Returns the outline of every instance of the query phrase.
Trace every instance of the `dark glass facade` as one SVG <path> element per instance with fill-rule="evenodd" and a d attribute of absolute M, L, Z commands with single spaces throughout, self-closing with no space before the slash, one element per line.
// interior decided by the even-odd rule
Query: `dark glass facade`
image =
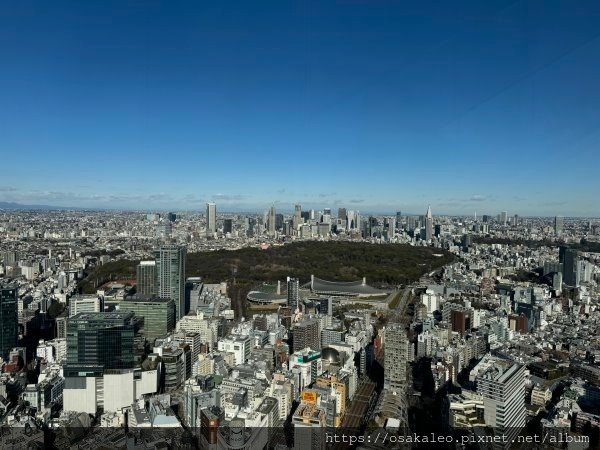
<path fill-rule="evenodd" d="M 69 318 L 67 324 L 67 362 L 64 372 L 66 377 L 102 376 L 105 369 L 132 369 L 135 361 L 133 352 L 135 329 L 134 315 L 131 311 L 127 313 L 82 313 Z"/>
<path fill-rule="evenodd" d="M 11 350 L 17 346 L 18 336 L 18 309 L 17 305 L 18 293 L 17 285 L 0 286 L 0 356 L 6 360 Z"/>
<path fill-rule="evenodd" d="M 165 336 L 175 328 L 176 319 L 175 318 L 175 306 L 173 300 L 164 298 L 139 296 L 128 298 L 120 304 L 120 310 L 124 312 L 133 311 L 136 317 L 144 317 L 144 330 L 147 340 L 152 341 L 159 337 Z"/>

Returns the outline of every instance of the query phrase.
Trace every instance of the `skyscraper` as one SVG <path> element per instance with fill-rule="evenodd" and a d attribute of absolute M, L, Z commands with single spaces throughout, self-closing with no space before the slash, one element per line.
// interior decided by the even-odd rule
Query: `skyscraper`
<path fill-rule="evenodd" d="M 408 341 L 406 332 L 404 326 L 398 323 L 390 323 L 385 330 L 384 338 L 384 387 L 389 390 L 403 392 L 406 387 L 407 381 L 407 376 L 408 352 L 410 343 Z"/>
<path fill-rule="evenodd" d="M 564 224 L 564 218 L 560 216 L 555 216 L 554 221 L 554 231 L 557 236 L 561 235 L 563 230 Z"/>
<path fill-rule="evenodd" d="M 246 219 L 247 223 L 246 224 L 246 233 L 247 237 L 253 237 L 255 233 L 256 223 L 256 219 L 252 217 Z"/>
<path fill-rule="evenodd" d="M 395 219 L 394 217 L 388 217 L 384 218 L 384 230 L 386 234 L 388 240 L 394 237 L 395 232 L 396 228 Z"/>
<path fill-rule="evenodd" d="M 298 231 L 298 227 L 302 222 L 302 216 L 301 205 L 297 204 L 296 204 L 294 208 L 293 226 L 294 232 L 294 233 Z"/>
<path fill-rule="evenodd" d="M 347 212 L 347 227 L 350 231 L 351 230 L 356 228 L 356 221 L 355 212 L 352 210 L 348 211 Z"/>
<path fill-rule="evenodd" d="M 338 208 L 338 219 L 341 220 L 347 220 L 347 212 L 346 208 Z"/>
<path fill-rule="evenodd" d="M 500 213 L 500 215 L 499 220 L 502 225 L 507 225 L 508 215 L 507 211 L 504 211 Z"/>
<path fill-rule="evenodd" d="M 575 287 L 579 286 L 579 278 L 578 265 L 579 253 L 577 250 L 573 249 L 563 246 L 561 246 L 559 250 L 559 262 L 562 263 L 563 271 L 563 282 L 571 287 Z"/>
<path fill-rule="evenodd" d="M 233 219 L 224 219 L 223 224 L 223 234 L 232 233 L 233 229 Z"/>
<path fill-rule="evenodd" d="M 276 230 L 278 230 L 283 229 L 284 223 L 284 218 L 283 214 L 275 214 L 275 226 Z"/>
<path fill-rule="evenodd" d="M 267 218 L 267 226 L 268 234 L 272 236 L 275 236 L 276 232 L 276 214 L 274 204 L 269 210 Z"/>
<path fill-rule="evenodd" d="M 212 202 L 208 202 L 206 206 L 207 206 L 206 219 L 206 231 L 207 237 L 212 237 L 217 230 L 216 227 L 216 204 Z"/>
<path fill-rule="evenodd" d="M 156 274 L 156 261 L 141 261 L 136 268 L 136 292 L 145 295 L 154 295 L 157 293 L 156 284 L 157 279 Z"/>
<path fill-rule="evenodd" d="M 158 296 L 162 298 L 169 298 L 173 300 L 175 304 L 175 315 L 176 321 L 180 320 L 186 313 L 185 308 L 185 271 L 186 247 L 175 245 L 162 245 L 155 252 L 157 283 L 156 282 Z"/>
<path fill-rule="evenodd" d="M 133 312 L 121 313 L 80 313 L 68 319 L 67 324 L 67 361 L 64 371 L 66 377 L 85 377 L 89 376 L 98 377 L 103 375 L 106 369 L 132 369 L 134 365 L 134 354 L 133 350 L 135 329 Z"/>
<path fill-rule="evenodd" d="M 429 205 L 426 215 L 425 220 L 425 239 L 428 241 L 432 239 L 433 237 L 433 218 L 431 208 Z"/>
<path fill-rule="evenodd" d="M 0 285 L 0 356 L 6 360 L 11 350 L 17 346 L 18 336 L 18 310 L 17 306 L 18 300 L 18 287 L 12 283 L 5 285 Z"/>
<path fill-rule="evenodd" d="M 398 228 L 399 230 L 401 226 L 401 222 L 402 216 L 401 211 L 397 211 L 396 214 L 396 224 Z"/>

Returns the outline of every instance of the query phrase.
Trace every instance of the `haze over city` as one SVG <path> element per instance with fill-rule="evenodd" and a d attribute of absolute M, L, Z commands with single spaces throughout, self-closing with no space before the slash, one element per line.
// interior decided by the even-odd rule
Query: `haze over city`
<path fill-rule="evenodd" d="M 562 3 L 510 1 L 449 4 L 374 2 L 255 2 L 232 5 L 185 2 L 174 5 L 163 2 L 9 2 L 0 6 L 0 102 L 11 106 L 0 110 L 4 170 L 0 186 L 0 201 L 68 207 L 202 211 L 206 201 L 217 201 L 221 211 L 262 211 L 274 203 L 281 211 L 291 211 L 295 202 L 314 209 L 345 207 L 373 213 L 392 213 L 399 209 L 420 215 L 429 203 L 438 214 L 497 213 L 504 210 L 524 216 L 598 216 L 599 178 L 595 175 L 600 162 L 597 106 L 600 95 L 596 81 L 600 76 L 598 24 L 600 4 L 582 1 L 566 9 Z"/>

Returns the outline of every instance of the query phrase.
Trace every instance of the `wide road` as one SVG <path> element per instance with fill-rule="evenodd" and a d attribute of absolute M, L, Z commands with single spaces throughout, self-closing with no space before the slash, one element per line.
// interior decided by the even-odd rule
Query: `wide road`
<path fill-rule="evenodd" d="M 407 285 L 404 290 L 395 310 L 391 310 L 391 322 L 401 322 L 405 314 L 407 306 L 408 306 L 408 302 L 411 296 L 411 292 L 413 288 L 413 285 Z"/>

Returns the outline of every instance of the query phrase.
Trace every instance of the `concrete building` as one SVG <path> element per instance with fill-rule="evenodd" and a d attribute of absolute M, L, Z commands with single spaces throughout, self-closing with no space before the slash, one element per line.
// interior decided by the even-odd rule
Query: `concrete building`
<path fill-rule="evenodd" d="M 250 336 L 231 336 L 231 337 L 219 340 L 217 346 L 219 351 L 224 352 L 233 353 L 236 365 L 240 365 L 245 363 L 249 359 L 252 346 Z"/>
<path fill-rule="evenodd" d="M 299 279 L 287 277 L 287 304 L 293 311 L 297 308 L 301 306 L 299 303 Z"/>
<path fill-rule="evenodd" d="M 314 319 L 307 319 L 295 324 L 292 330 L 293 341 L 292 339 L 293 347 L 293 352 L 296 352 L 308 347 L 315 350 L 319 350 L 321 348 L 320 329 L 319 322 Z"/>
<path fill-rule="evenodd" d="M 409 352 L 410 344 L 408 340 L 404 326 L 397 323 L 391 323 L 385 330 L 384 339 L 384 388 L 394 391 L 404 392 L 407 381 L 407 366 L 409 359 Z"/>
<path fill-rule="evenodd" d="M 157 295 L 157 284 L 156 261 L 140 261 L 136 268 L 136 293 L 143 295 Z"/>
<path fill-rule="evenodd" d="M 69 299 L 69 317 L 72 317 L 80 313 L 97 313 L 103 311 L 103 300 L 96 295 L 89 296 L 74 296 Z"/>
<path fill-rule="evenodd" d="M 484 399 L 484 417 L 486 426 L 493 428 L 496 432 L 507 436 L 509 442 L 517 436 L 525 425 L 526 421 L 525 396 L 525 366 L 505 360 L 488 356 L 483 359 L 478 365 L 482 365 L 482 371 L 476 366 L 473 370 L 478 372 L 475 380 L 478 392 Z"/>

